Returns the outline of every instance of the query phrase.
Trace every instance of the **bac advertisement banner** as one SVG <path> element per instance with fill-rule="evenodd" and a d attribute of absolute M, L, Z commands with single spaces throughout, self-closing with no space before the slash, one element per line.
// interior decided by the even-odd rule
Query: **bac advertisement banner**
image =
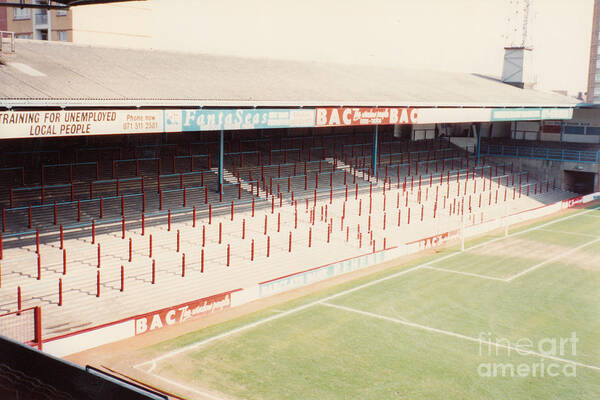
<path fill-rule="evenodd" d="M 405 124 L 422 124 L 464 122 L 510 121 L 535 120 L 556 120 L 571 119 L 574 111 L 570 108 L 508 108 L 496 109 L 474 108 L 369 108 L 344 107 L 340 108 L 294 109 L 210 109 L 146 110 L 91 110 L 69 111 L 16 111 L 0 112 L 0 139 L 92 135 L 185 132 L 287 128 L 305 128 Z"/>

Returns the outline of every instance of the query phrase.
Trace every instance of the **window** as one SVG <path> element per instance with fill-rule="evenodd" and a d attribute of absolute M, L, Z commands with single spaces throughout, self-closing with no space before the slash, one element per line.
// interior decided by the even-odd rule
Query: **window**
<path fill-rule="evenodd" d="M 30 33 L 24 33 L 26 34 L 20 33 L 22 34 L 15 34 L 15 38 L 20 39 L 32 39 L 32 34 Z"/>
<path fill-rule="evenodd" d="M 15 7 L 13 8 L 14 12 L 14 18 L 15 20 L 26 19 L 30 19 L 31 17 L 31 13 L 29 8 L 23 8 Z"/>
<path fill-rule="evenodd" d="M 57 31 L 57 35 L 58 41 L 62 41 L 64 42 L 68 41 L 68 38 L 67 31 Z"/>
<path fill-rule="evenodd" d="M 594 97 L 596 97 L 600 96 L 600 87 L 594 87 L 594 93 L 593 91 Z"/>
<path fill-rule="evenodd" d="M 61 9 L 57 11 L 57 16 L 66 16 L 68 12 L 68 11 L 64 9 Z"/>

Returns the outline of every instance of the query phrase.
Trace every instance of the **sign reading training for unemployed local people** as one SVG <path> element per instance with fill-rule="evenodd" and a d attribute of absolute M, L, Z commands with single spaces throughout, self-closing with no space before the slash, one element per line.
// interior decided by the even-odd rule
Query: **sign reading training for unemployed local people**
<path fill-rule="evenodd" d="M 162 110 L 79 110 L 77 111 L 28 111 L 0 112 L 0 138 L 48 137 L 53 136 L 72 136 L 100 134 L 154 133 L 163 131 Z"/>

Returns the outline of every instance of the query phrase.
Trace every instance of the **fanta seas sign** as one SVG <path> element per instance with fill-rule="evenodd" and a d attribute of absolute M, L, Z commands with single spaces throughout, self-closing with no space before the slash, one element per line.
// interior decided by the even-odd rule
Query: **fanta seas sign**
<path fill-rule="evenodd" d="M 164 309 L 135 318 L 135 335 L 139 335 L 168 326 L 174 325 L 205 315 L 214 313 L 231 307 L 231 291 L 223 293 Z"/>
<path fill-rule="evenodd" d="M 418 123 L 418 110 L 414 108 L 316 108 L 316 126 L 320 127 L 325 126 L 344 126 L 367 125 L 411 124 Z"/>

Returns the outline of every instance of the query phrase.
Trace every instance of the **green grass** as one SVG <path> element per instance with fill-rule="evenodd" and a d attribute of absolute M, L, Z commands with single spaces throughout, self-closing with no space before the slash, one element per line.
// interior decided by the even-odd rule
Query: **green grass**
<path fill-rule="evenodd" d="M 503 349 L 488 355 L 488 347 L 457 337 L 383 319 L 388 317 L 475 338 L 484 333 L 489 340 L 508 339 L 512 344 L 525 337 L 536 344 L 545 339 L 567 338 L 574 331 L 579 339 L 575 355 L 569 345 L 563 358 L 600 367 L 600 267 L 584 263 L 588 259 L 600 259 L 599 243 L 580 249 L 571 256 L 551 262 L 512 281 L 504 282 L 423 268 L 403 274 L 329 300 L 327 304 L 351 308 L 346 310 L 318 304 L 158 362 L 153 372 L 186 385 L 236 398 L 264 399 L 600 399 L 600 371 L 576 366 L 576 377 L 561 375 L 554 377 L 481 377 L 477 369 L 496 363 L 530 366 L 541 361 L 537 356 L 516 354 Z M 572 249 L 594 238 L 535 230 L 494 242 L 499 249 L 506 248 L 506 255 L 485 255 L 472 250 L 433 264 L 440 267 L 507 278 L 545 259 L 539 249 L 548 246 L 547 258 L 562 254 L 557 248 Z M 273 315 L 274 309 L 269 309 L 161 343 L 145 350 L 144 356 L 150 358 L 215 335 Z M 457 248 L 448 248 L 438 254 L 395 267 L 380 273 L 277 306 L 275 310 L 287 310 L 398 272 L 452 253 Z M 600 235 L 600 217 L 578 216 L 542 228 L 596 235 Z M 515 240 L 517 236 L 533 246 L 515 254 Z M 481 242 L 479 238 L 467 243 L 467 248 Z M 557 362 L 560 369 L 568 364 Z M 545 359 L 546 366 L 554 361 Z"/>

